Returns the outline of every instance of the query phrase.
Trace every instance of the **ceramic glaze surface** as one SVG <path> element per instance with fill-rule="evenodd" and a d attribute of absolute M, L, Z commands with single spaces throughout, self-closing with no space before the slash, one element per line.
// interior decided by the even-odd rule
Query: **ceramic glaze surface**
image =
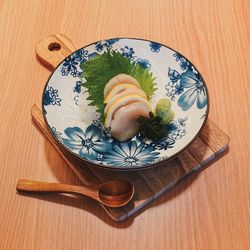
<path fill-rule="evenodd" d="M 48 126 L 54 137 L 65 147 L 72 153 L 84 160 L 97 165 L 114 169 L 135 169 L 148 167 L 171 158 L 180 152 L 193 141 L 200 131 L 203 126 L 208 114 L 208 97 L 206 85 L 203 79 L 197 70 L 190 61 L 175 51 L 163 45 L 150 41 L 128 38 L 117 38 L 97 42 L 78 50 L 64 60 L 55 70 L 48 81 L 45 87 L 43 97 L 43 111 Z M 172 103 L 172 108 L 175 114 L 174 120 L 167 125 L 168 137 L 156 142 L 154 142 L 138 134 L 128 141 L 121 143 L 112 137 L 108 131 L 99 120 L 99 114 L 94 106 L 90 106 L 87 99 L 88 95 L 88 90 L 84 86 L 85 79 L 82 77 L 83 71 L 79 65 L 108 50 L 112 50 L 120 52 L 123 56 L 129 58 L 131 62 L 141 65 L 144 69 L 148 69 L 156 79 L 156 90 L 151 100 L 154 108 L 159 99 L 166 97 L 170 99 Z"/>

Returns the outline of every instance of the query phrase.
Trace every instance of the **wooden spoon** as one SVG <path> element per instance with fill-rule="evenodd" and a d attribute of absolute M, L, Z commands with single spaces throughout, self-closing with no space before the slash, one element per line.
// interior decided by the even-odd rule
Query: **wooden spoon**
<path fill-rule="evenodd" d="M 134 194 L 134 186 L 130 182 L 123 180 L 118 180 L 108 181 L 97 185 L 87 186 L 77 186 L 65 184 L 57 183 L 53 183 L 34 181 L 32 180 L 20 179 L 17 184 L 16 189 L 20 191 L 37 192 L 46 192 L 61 193 L 78 194 L 86 196 L 91 198 L 107 206 L 112 207 L 120 207 L 126 205 L 132 198 Z"/>

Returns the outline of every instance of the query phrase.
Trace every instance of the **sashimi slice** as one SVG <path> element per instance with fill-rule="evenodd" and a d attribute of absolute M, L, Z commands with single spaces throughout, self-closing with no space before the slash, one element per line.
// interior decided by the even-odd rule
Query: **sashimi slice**
<path fill-rule="evenodd" d="M 132 77 L 129 75 L 123 74 L 119 74 L 111 79 L 106 85 L 104 89 L 104 98 L 106 98 L 106 97 L 114 86 L 115 86 L 122 83 L 129 83 L 138 87 L 138 88 L 142 88 L 141 87 L 137 80 Z"/>
<path fill-rule="evenodd" d="M 149 102 L 144 98 L 138 95 L 129 95 L 121 98 L 112 104 L 108 109 L 106 113 L 105 121 L 104 124 L 106 128 L 110 127 L 111 123 L 111 121 L 116 111 L 120 108 L 124 106 L 133 102 L 138 102 L 138 101 L 146 103 L 148 106 L 150 110 L 151 108 Z"/>
<path fill-rule="evenodd" d="M 117 94 L 118 94 L 123 91 L 127 89 L 140 89 L 135 85 L 127 83 L 122 83 L 120 84 L 119 84 L 113 87 L 109 93 L 106 97 L 104 101 L 104 103 L 108 103 L 108 102 L 111 98 Z"/>
<path fill-rule="evenodd" d="M 106 113 L 110 106 L 111 106 L 118 100 L 123 97 L 130 95 L 137 95 L 143 97 L 146 101 L 147 99 L 147 97 L 144 91 L 136 87 L 137 88 L 130 88 L 123 91 L 112 97 L 108 102 L 104 110 L 105 115 Z"/>
<path fill-rule="evenodd" d="M 115 138 L 121 142 L 123 142 L 131 138 L 138 132 L 139 124 L 137 120 L 139 116 L 149 117 L 149 113 L 151 110 L 147 104 L 143 102 L 134 102 L 121 108 L 116 112 L 114 118 L 111 123 L 111 135 Z"/>

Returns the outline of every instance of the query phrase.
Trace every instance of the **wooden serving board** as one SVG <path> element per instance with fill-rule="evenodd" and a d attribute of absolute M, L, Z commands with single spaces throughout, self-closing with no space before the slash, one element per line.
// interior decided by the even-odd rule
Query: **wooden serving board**
<path fill-rule="evenodd" d="M 48 130 L 44 121 L 42 113 L 40 109 L 37 105 L 33 105 L 32 110 L 32 116 L 35 122 L 49 141 L 53 144 L 56 149 L 79 178 L 84 185 L 88 185 L 114 179 L 121 178 L 129 180 L 135 187 L 135 195 L 132 201 L 127 205 L 121 208 L 109 208 L 101 205 L 110 217 L 115 221 L 122 221 L 135 213 L 141 209 L 178 183 L 183 178 L 192 172 L 200 170 L 209 162 L 216 159 L 228 146 L 229 142 L 229 137 L 212 121 L 208 120 L 199 137 L 184 151 L 172 160 L 159 166 L 150 169 L 130 172 L 115 171 L 97 168 L 83 164 L 84 163 L 71 155 L 58 145 Z M 70 39 L 63 35 L 53 35 L 46 38 L 37 45 L 36 52 L 39 60 L 52 70 L 66 57 L 76 50 Z"/>

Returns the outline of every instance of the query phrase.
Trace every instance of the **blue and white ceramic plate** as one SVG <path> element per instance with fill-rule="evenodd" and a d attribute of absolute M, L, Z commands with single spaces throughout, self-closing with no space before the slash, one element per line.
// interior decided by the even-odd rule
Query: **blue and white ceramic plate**
<path fill-rule="evenodd" d="M 43 95 L 43 113 L 48 126 L 55 139 L 71 153 L 86 162 L 104 168 L 108 168 L 118 170 L 132 170 L 155 166 L 174 157 L 192 143 L 201 130 L 207 118 L 209 108 L 208 91 L 203 78 L 191 62 L 179 53 L 168 47 L 158 43 L 141 39 L 123 38 L 116 38 L 97 42 L 84 47 L 78 50 L 65 59 L 54 71 L 46 84 Z M 124 57 L 128 57 L 131 61 L 141 65 L 144 68 L 148 68 L 156 79 L 156 85 L 157 89 L 151 101 L 154 106 L 160 98 L 167 97 L 171 99 L 175 117 L 173 121 L 168 125 L 168 137 L 155 143 L 138 135 L 133 138 L 129 141 L 121 143 L 111 137 L 109 133 L 99 121 L 99 115 L 96 111 L 95 107 L 89 105 L 88 96 L 88 92 L 84 85 L 85 80 L 80 77 L 82 70 L 79 63 L 85 62 L 94 57 L 107 51 L 107 49 L 115 50 L 121 53 Z"/>

